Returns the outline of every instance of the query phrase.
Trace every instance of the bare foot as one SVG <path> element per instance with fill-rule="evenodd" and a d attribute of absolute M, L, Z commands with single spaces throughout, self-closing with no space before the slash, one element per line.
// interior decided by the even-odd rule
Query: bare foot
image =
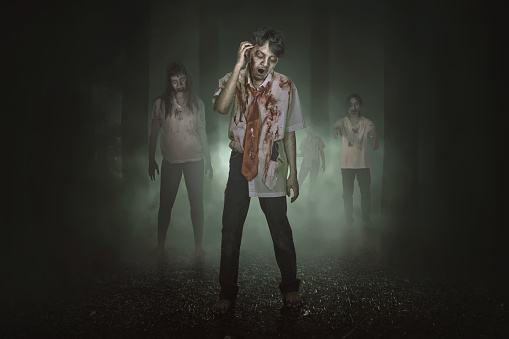
<path fill-rule="evenodd" d="M 299 293 L 297 292 L 287 292 L 285 296 L 285 305 L 288 307 L 297 307 L 301 305 L 302 305 L 302 299 Z"/>
<path fill-rule="evenodd" d="M 217 314 L 225 314 L 229 309 L 231 305 L 231 301 L 226 299 L 220 299 L 213 307 L 213 311 Z"/>
<path fill-rule="evenodd" d="M 206 252 L 201 248 L 201 245 L 200 247 L 196 247 L 195 250 L 195 256 L 198 257 L 202 257 L 206 256 Z"/>

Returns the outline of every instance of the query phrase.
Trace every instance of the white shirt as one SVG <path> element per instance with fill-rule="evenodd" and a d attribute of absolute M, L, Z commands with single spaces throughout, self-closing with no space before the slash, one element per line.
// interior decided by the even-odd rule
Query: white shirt
<path fill-rule="evenodd" d="M 370 164 L 367 147 L 368 132 L 375 127 L 374 126 L 373 122 L 365 117 L 361 116 L 358 123 L 352 126 L 350 119 L 347 117 L 342 118 L 335 123 L 335 128 L 339 128 L 341 134 L 342 146 L 340 158 L 340 168 L 348 168 L 352 169 L 365 168 L 370 168 Z"/>
<path fill-rule="evenodd" d="M 286 182 L 288 171 L 288 165 L 283 140 L 285 133 L 305 128 L 297 89 L 294 83 L 285 75 L 272 71 L 267 77 L 262 85 L 265 89 L 258 99 L 260 119 L 260 128 L 258 162 L 258 175 L 248 182 L 250 197 L 277 197 L 286 195 Z M 245 69 L 241 70 L 236 86 L 233 108 L 231 112 L 228 136 L 230 140 L 230 148 L 239 152 L 243 153 L 244 138 L 246 131 L 246 123 L 250 105 L 254 98 L 248 86 L 252 87 L 249 72 L 249 62 Z M 219 87 L 216 91 L 212 100 L 214 103 L 233 73 L 229 73 L 219 80 Z M 274 143 L 278 146 L 279 154 L 276 161 L 271 159 Z"/>
<path fill-rule="evenodd" d="M 320 163 L 320 152 L 325 146 L 322 139 L 316 135 L 311 136 L 313 137 L 306 136 L 306 138 L 302 140 L 299 149 L 301 152 L 303 157 L 302 166 L 305 167 L 311 167 L 313 161 Z"/>

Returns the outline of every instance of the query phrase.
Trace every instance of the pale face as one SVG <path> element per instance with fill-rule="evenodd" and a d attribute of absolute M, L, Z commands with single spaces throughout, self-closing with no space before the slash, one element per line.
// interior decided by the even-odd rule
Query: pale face
<path fill-rule="evenodd" d="M 267 40 L 263 46 L 256 45 L 249 51 L 250 63 L 250 71 L 253 82 L 260 84 L 264 81 L 268 74 L 271 73 L 274 68 L 277 64 L 279 60 L 270 50 L 269 45 L 269 41 Z"/>
<path fill-rule="evenodd" d="M 180 75 L 170 77 L 171 84 L 175 92 L 185 92 L 186 88 L 186 76 L 182 74 Z"/>
<path fill-rule="evenodd" d="M 361 107 L 360 103 L 357 98 L 351 98 L 350 101 L 349 107 L 347 108 L 348 114 L 352 117 L 359 117 Z"/>

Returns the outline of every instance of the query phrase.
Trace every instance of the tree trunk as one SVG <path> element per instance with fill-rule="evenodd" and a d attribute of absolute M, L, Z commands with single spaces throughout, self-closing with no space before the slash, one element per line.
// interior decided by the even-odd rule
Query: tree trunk
<path fill-rule="evenodd" d="M 415 87 L 410 85 L 418 78 L 415 65 L 416 60 L 415 45 L 417 40 L 411 28 L 415 27 L 408 21 L 412 15 L 397 17 L 391 13 L 386 13 L 387 30 L 385 37 L 385 93 L 384 124 L 385 128 L 384 139 L 384 157 L 382 199 L 381 247 L 383 255 L 388 263 L 410 267 L 415 261 L 417 254 L 416 241 L 419 237 L 418 191 L 418 111 L 414 109 L 416 106 L 412 99 L 416 98 Z M 413 13 L 412 5 L 408 5 L 408 13 Z"/>
<path fill-rule="evenodd" d="M 148 161 L 148 139 L 147 116 L 149 79 L 149 3 L 141 1 L 134 4 L 125 3 L 125 67 L 123 83 L 122 116 L 121 122 L 122 134 L 123 189 L 124 196 L 132 194 L 136 183 L 148 184 L 148 175 L 146 170 Z"/>
<path fill-rule="evenodd" d="M 214 13 L 216 5 L 212 2 L 204 0 L 200 2 L 199 60 L 199 85 L 199 95 L 205 105 L 207 132 L 209 147 L 213 147 L 217 144 L 218 134 L 218 121 L 217 114 L 213 110 L 212 99 L 215 89 L 218 87 L 217 58 L 218 34 L 216 21 L 217 17 Z"/>
<path fill-rule="evenodd" d="M 315 2 L 310 2 L 311 10 L 311 23 L 310 27 L 311 45 L 311 106 L 307 118 L 310 124 L 314 126 L 318 135 L 329 135 L 329 115 L 330 107 L 329 103 L 330 83 L 330 52 L 330 19 L 328 15 L 329 11 L 324 11 L 324 5 L 329 5 L 325 2 L 319 5 Z"/>

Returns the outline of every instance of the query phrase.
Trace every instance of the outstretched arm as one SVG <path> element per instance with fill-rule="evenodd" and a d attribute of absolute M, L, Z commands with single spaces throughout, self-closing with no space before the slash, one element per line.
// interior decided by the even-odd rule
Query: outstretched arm
<path fill-rule="evenodd" d="M 373 150 L 377 150 L 379 148 L 378 139 L 378 135 L 376 129 L 373 127 L 368 133 L 368 134 L 373 140 L 371 144 Z"/>
<path fill-rule="evenodd" d="M 341 127 L 339 121 L 335 124 L 333 131 L 333 135 L 334 139 L 337 139 L 340 135 L 341 137 Z"/>
<path fill-rule="evenodd" d="M 284 138 L 284 145 L 289 167 L 290 173 L 286 183 L 287 196 L 290 197 L 290 191 L 293 190 L 294 194 L 291 200 L 291 204 L 298 198 L 299 194 L 299 186 L 297 178 L 296 153 L 296 142 L 295 131 L 291 132 L 286 132 Z"/>
<path fill-rule="evenodd" d="M 324 148 L 320 148 L 320 153 L 322 161 L 322 172 L 326 171 L 325 170 L 325 155 L 323 149 Z"/>
<path fill-rule="evenodd" d="M 214 103 L 214 110 L 221 114 L 227 114 L 229 111 L 233 101 L 235 90 L 239 75 L 241 70 L 244 65 L 246 51 L 254 46 L 249 42 L 245 41 L 240 44 L 237 56 L 237 61 L 234 67 L 234 69 L 230 78 L 221 92 L 217 98 Z"/>

